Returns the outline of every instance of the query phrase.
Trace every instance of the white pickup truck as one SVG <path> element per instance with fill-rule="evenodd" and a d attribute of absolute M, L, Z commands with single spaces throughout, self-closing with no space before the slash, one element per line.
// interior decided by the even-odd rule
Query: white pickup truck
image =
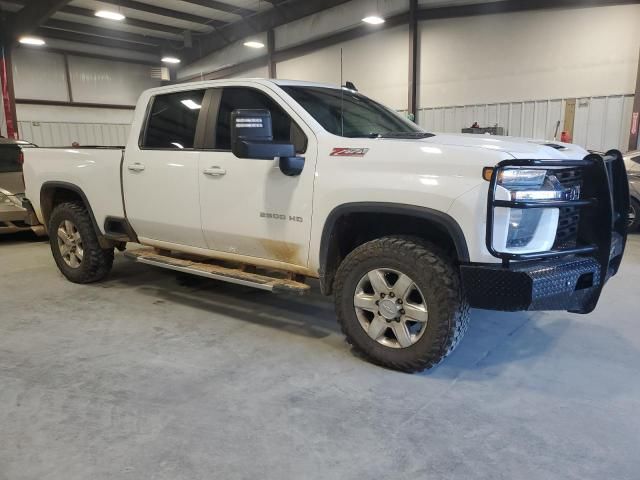
<path fill-rule="evenodd" d="M 318 278 L 323 294 L 334 294 L 337 316 L 348 341 L 367 358 L 384 366 L 412 373 L 436 365 L 455 348 L 467 328 L 470 307 L 498 310 L 567 310 L 584 314 L 594 309 L 607 278 L 616 273 L 624 251 L 629 203 L 627 180 L 620 152 L 613 150 L 600 157 L 574 145 L 503 137 L 427 133 L 391 110 L 350 89 L 303 82 L 250 79 L 179 84 L 145 91 L 138 102 L 128 144 L 123 148 L 42 148 L 25 151 L 26 195 L 37 218 L 49 229 L 52 253 L 60 270 L 71 282 L 86 283 L 103 279 L 112 267 L 114 249 L 125 250 L 129 241 L 145 246 L 124 253 L 139 262 L 264 289 L 305 293 L 307 277 Z"/>

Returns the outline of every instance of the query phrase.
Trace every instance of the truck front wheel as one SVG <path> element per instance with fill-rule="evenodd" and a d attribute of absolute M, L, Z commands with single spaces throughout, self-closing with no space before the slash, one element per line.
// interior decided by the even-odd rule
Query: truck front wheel
<path fill-rule="evenodd" d="M 104 249 L 100 245 L 89 213 L 82 203 L 68 202 L 56 206 L 51 215 L 49 222 L 49 233 L 51 250 L 58 268 L 67 279 L 75 283 L 91 283 L 103 279 L 111 270 L 114 258 L 114 248 Z"/>
<path fill-rule="evenodd" d="M 457 270 L 449 259 L 434 246 L 418 238 L 406 237 L 384 237 L 364 244 L 352 251 L 340 265 L 335 281 L 335 303 L 338 320 L 349 342 L 360 353 L 373 362 L 389 368 L 407 372 L 415 372 L 434 367 L 453 351 L 467 330 L 469 318 L 469 307 L 463 295 Z"/>

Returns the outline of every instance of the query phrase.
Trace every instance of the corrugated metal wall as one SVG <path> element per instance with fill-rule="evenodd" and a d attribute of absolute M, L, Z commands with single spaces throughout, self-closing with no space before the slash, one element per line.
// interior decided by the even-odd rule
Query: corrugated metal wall
<path fill-rule="evenodd" d="M 476 121 L 482 126 L 499 126 L 504 127 L 506 135 L 545 139 L 553 139 L 557 122 L 560 121 L 559 133 L 564 125 L 565 99 L 544 100 L 429 108 L 420 109 L 417 120 L 419 125 L 429 131 L 448 133 L 460 133 L 462 128 L 469 127 Z M 626 151 L 629 137 L 629 128 L 634 95 L 614 95 L 583 98 L 576 99 L 573 142 L 589 149 L 605 151 L 614 147 Z"/>
<path fill-rule="evenodd" d="M 42 147 L 51 147 L 70 146 L 73 142 L 77 142 L 81 145 L 114 146 L 122 146 L 126 144 L 130 128 L 129 124 L 72 123 L 56 122 L 42 122 L 18 121 L 20 138 L 31 142 Z"/>

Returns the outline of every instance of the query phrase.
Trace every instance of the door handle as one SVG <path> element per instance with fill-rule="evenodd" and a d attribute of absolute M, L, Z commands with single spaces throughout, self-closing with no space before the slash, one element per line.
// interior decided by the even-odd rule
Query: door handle
<path fill-rule="evenodd" d="M 134 172 L 140 172 L 145 170 L 145 166 L 142 164 L 137 162 L 131 165 L 128 165 L 128 170 Z"/>
<path fill-rule="evenodd" d="M 202 170 L 205 175 L 216 177 L 224 176 L 226 174 L 226 170 L 218 166 L 212 166 L 212 167 Z"/>

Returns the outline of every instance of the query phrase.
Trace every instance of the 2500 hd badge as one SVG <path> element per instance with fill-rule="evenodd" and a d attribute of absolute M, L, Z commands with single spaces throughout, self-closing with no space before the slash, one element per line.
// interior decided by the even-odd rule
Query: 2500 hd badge
<path fill-rule="evenodd" d="M 301 223 L 303 222 L 303 218 L 298 216 L 270 213 L 264 212 L 260 212 L 260 217 L 263 218 L 273 219 L 280 220 L 285 220 L 293 221 Z"/>

